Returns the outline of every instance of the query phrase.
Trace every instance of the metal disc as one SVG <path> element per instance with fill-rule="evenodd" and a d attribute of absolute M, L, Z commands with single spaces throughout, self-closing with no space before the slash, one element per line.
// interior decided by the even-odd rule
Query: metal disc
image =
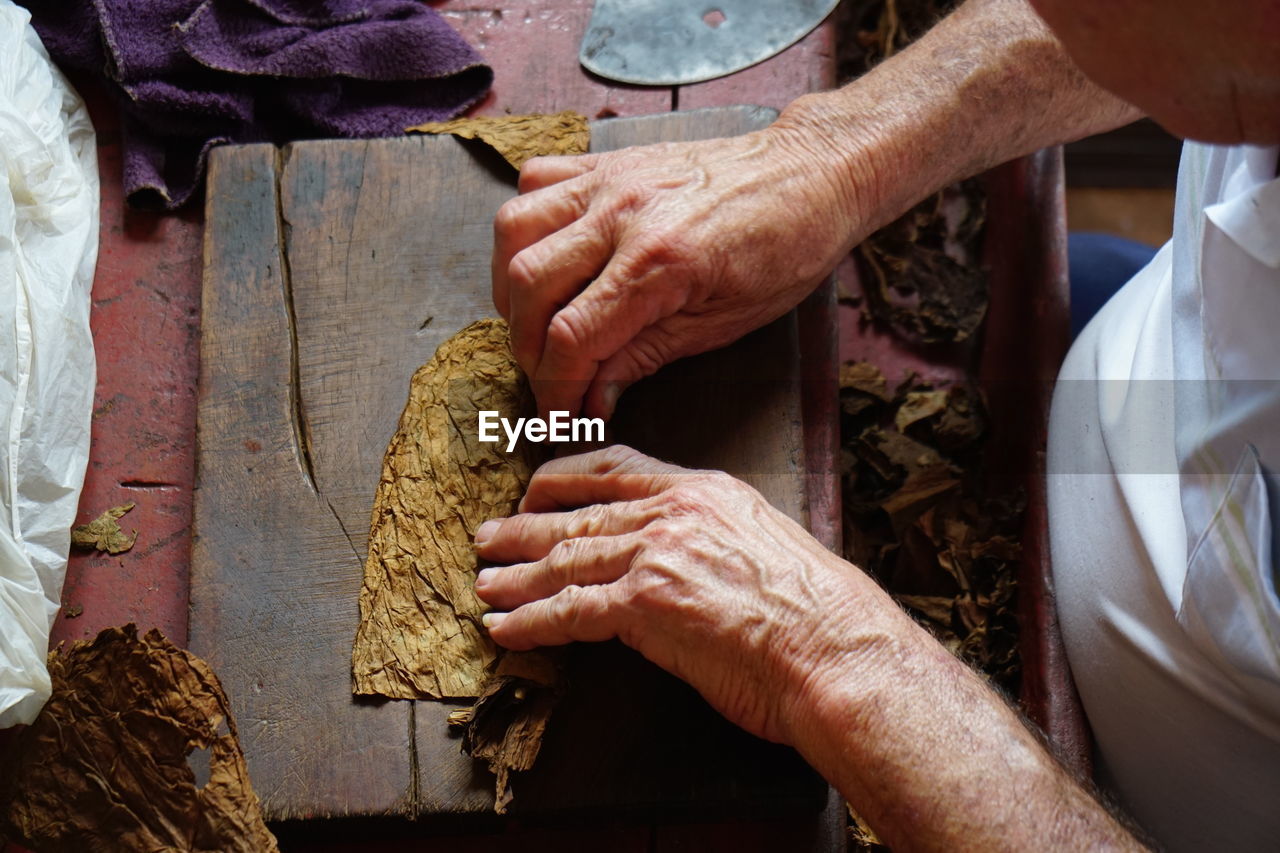
<path fill-rule="evenodd" d="M 580 51 L 580 63 L 594 74 L 622 82 L 646 85 L 679 85 L 700 82 L 729 74 L 772 57 L 810 33 L 835 7 L 840 0 L 703 0 L 693 3 L 682 0 L 597 0 Z"/>

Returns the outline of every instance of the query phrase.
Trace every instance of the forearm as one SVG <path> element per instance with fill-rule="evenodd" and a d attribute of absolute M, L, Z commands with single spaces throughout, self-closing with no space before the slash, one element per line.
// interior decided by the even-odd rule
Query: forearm
<path fill-rule="evenodd" d="M 790 676 L 798 697 L 790 740 L 894 849 L 1072 849 L 1140 846 L 1046 751 L 1003 700 L 898 609 L 870 579 L 846 566 L 819 634 L 824 636 L 821 668 Z M 948 184 L 1037 149 L 1109 129 L 1138 117 L 1137 110 L 1086 80 L 1024 0 L 970 0 L 918 42 L 841 90 L 799 99 L 780 117 L 780 132 L 824 152 L 835 181 L 845 188 L 854 240 L 894 218 L 920 198 Z"/>
<path fill-rule="evenodd" d="M 802 97 L 785 110 L 777 126 L 821 150 L 858 221 L 856 239 L 893 219 L 915 202 L 939 188 L 1035 150 L 1111 129 L 1139 117 L 1138 110 L 1093 84 L 1078 69 L 1025 0 L 969 0 L 917 42 L 840 90 Z"/>
<path fill-rule="evenodd" d="M 793 745 L 825 776 L 894 849 L 985 850 L 1140 848 L 1127 831 L 1054 761 L 1010 707 L 979 678 L 903 614 L 872 581 L 846 566 L 831 615 L 815 633 L 824 636 L 824 665 L 792 678 L 799 701 L 788 724 Z"/>

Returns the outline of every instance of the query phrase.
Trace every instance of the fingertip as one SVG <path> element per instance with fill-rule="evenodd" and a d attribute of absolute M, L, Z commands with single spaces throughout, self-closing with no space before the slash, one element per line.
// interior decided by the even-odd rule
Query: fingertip
<path fill-rule="evenodd" d="M 483 522 L 476 530 L 474 538 L 475 544 L 478 549 L 482 549 L 491 542 L 501 528 L 505 518 L 495 518 Z"/>
<path fill-rule="evenodd" d="M 514 630 L 517 620 L 511 618 L 513 614 L 505 612 L 490 612 L 482 615 L 482 623 L 489 632 L 491 639 L 499 645 L 511 651 L 524 651 L 536 648 L 536 644 L 521 636 L 519 632 Z"/>
<path fill-rule="evenodd" d="M 588 392 L 584 405 L 584 411 L 590 417 L 598 417 L 606 421 L 611 420 L 615 413 L 621 394 L 631 384 L 626 382 L 601 380 L 598 376 Z"/>

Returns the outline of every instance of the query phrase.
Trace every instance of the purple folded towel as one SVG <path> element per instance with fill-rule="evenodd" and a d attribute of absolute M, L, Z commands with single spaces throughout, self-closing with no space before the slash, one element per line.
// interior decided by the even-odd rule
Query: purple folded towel
<path fill-rule="evenodd" d="M 174 208 L 186 201 L 200 182 L 210 147 L 226 142 L 282 142 L 300 138 L 389 136 L 401 134 L 410 125 L 452 118 L 480 99 L 492 83 L 492 71 L 434 9 L 413 0 L 27 0 L 37 30 L 54 59 L 63 66 L 105 75 L 122 100 L 125 115 L 124 186 L 132 206 Z"/>

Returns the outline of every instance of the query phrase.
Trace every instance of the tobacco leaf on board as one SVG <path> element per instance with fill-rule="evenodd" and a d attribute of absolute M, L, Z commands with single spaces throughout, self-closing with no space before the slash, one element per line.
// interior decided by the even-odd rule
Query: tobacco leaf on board
<path fill-rule="evenodd" d="M 135 504 L 131 502 L 107 510 L 92 522 L 74 527 L 71 532 L 71 546 L 92 549 L 115 555 L 130 550 L 135 543 L 138 535 L 136 530 L 129 536 L 125 535 L 119 526 L 118 519 L 134 508 Z"/>
<path fill-rule="evenodd" d="M 588 153 L 590 134 L 587 117 L 572 111 L 564 111 L 557 114 L 515 116 L 496 118 L 463 118 L 445 122 L 431 122 L 407 128 L 408 132 L 439 134 L 451 134 L 468 139 L 477 139 L 491 146 L 511 165 L 518 170 L 528 160 L 538 156 L 553 155 L 574 155 Z"/>
<path fill-rule="evenodd" d="M 1020 551 L 1021 496 L 987 496 L 981 482 L 985 412 L 980 392 L 965 383 L 938 389 L 911 374 L 888 395 L 886 380 L 875 366 L 863 361 L 844 365 L 841 372 L 842 466 L 846 558 L 870 572 L 948 648 L 1008 690 L 1015 689 L 1019 668 L 1014 600 Z"/>
<path fill-rule="evenodd" d="M 53 694 L 34 723 L 18 733 L 0 780 L 0 829 L 14 840 L 38 851 L 239 851 L 259 853 L 277 851 L 276 841 L 265 825 L 258 800 L 252 789 L 227 699 L 216 676 L 204 661 L 172 644 L 154 629 L 140 637 L 134 624 L 103 630 L 95 639 L 51 652 L 48 662 Z M 207 759 L 207 777 L 198 781 L 191 764 Z M 197 759 L 193 752 L 207 750 L 206 759 Z"/>
<path fill-rule="evenodd" d="M 400 699 L 478 697 L 498 653 L 480 622 L 486 607 L 473 592 L 478 560 L 473 547 L 475 530 L 486 520 L 512 514 L 542 456 L 529 441 L 507 454 L 502 443 L 481 443 L 477 437 L 480 410 L 498 411 L 502 417 L 521 417 L 535 411 L 532 394 L 510 351 L 506 322 L 492 319 L 475 322 L 442 343 L 431 360 L 413 375 L 407 404 L 386 452 L 375 497 L 360 606 L 360 623 L 353 650 L 354 693 Z"/>
<path fill-rule="evenodd" d="M 475 529 L 486 520 L 513 514 L 534 470 L 546 457 L 545 446 L 523 441 L 511 454 L 501 444 L 478 441 L 478 412 L 487 409 L 509 419 L 537 414 L 532 394 L 510 351 L 507 324 L 500 320 L 481 320 L 447 339 L 411 380 L 409 399 L 387 450 L 375 498 L 360 607 L 361 619 L 352 655 L 354 693 L 403 698 L 479 698 L 473 708 L 450 715 L 450 723 L 464 726 L 463 751 L 487 762 L 497 778 L 495 808 L 502 813 L 510 802 L 509 774 L 533 766 L 551 710 L 561 694 L 563 681 L 557 652 L 504 653 L 493 644 L 480 622 L 486 607 L 473 592 L 478 561 L 473 546 Z"/>

